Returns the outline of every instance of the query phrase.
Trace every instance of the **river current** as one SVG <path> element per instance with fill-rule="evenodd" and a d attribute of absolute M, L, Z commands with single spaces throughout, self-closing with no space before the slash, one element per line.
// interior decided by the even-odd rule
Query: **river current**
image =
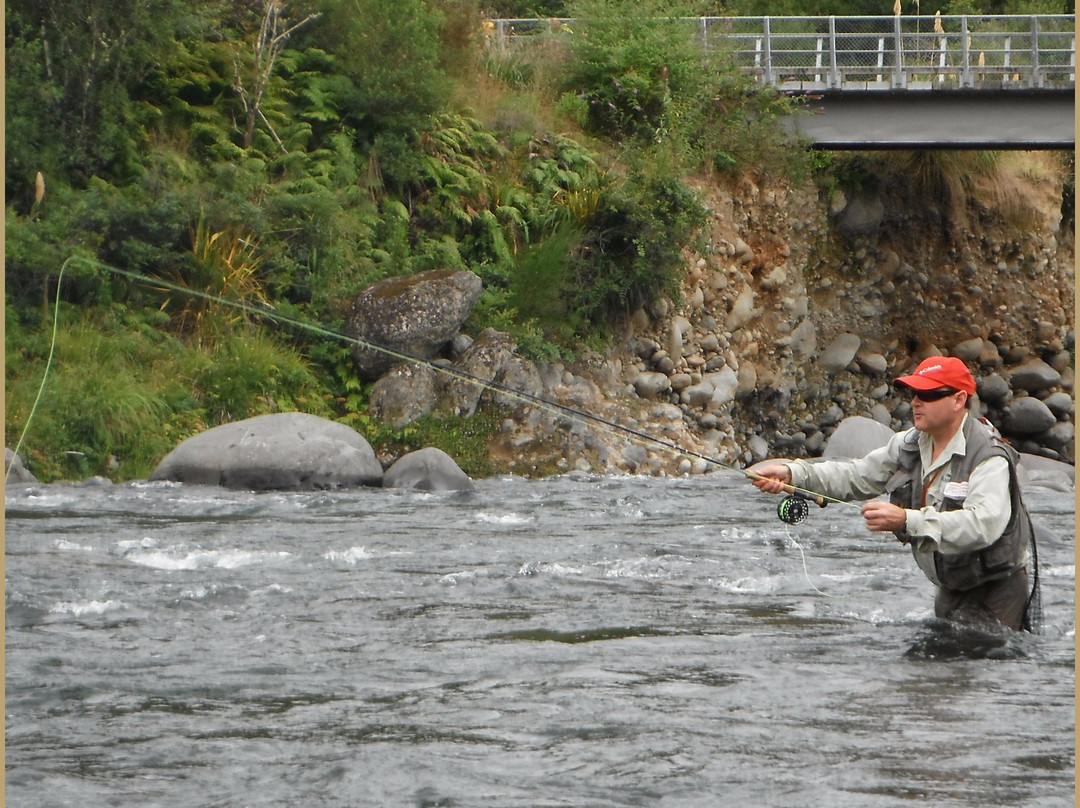
<path fill-rule="evenodd" d="M 7 489 L 6 501 L 6 799 L 11 807 L 169 806 L 460 806 L 492 808 L 567 806 L 978 806 L 1072 806 L 1074 790 L 1074 495 L 1035 487 L 1024 494 L 1033 515 L 1049 532 L 1038 547 L 1045 623 L 1041 635 L 979 635 L 932 619 L 933 588 L 893 537 L 869 534 L 854 506 L 834 504 L 792 527 L 776 518 L 777 501 L 731 473 L 680 479 L 572 475 L 535 481 L 506 477 L 479 481 L 475 491 L 444 493 L 373 489 L 302 493 L 258 493 L 144 482 L 104 487 L 49 485 Z"/>

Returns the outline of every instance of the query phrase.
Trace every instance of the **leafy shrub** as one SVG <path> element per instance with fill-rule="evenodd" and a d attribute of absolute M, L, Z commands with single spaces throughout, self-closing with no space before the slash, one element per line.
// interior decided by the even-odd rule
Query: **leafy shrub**
<path fill-rule="evenodd" d="M 584 98 L 588 104 L 587 128 L 592 132 L 618 140 L 630 138 L 655 143 L 670 138 L 677 129 L 686 127 L 686 115 L 711 104 L 713 78 L 699 43 L 695 40 L 693 24 L 682 18 L 692 15 L 686 3 L 662 0 L 578 0 L 570 5 L 576 31 L 571 40 L 576 59 L 568 64 L 564 88 Z"/>
<path fill-rule="evenodd" d="M 637 308 L 660 294 L 677 295 L 678 280 L 683 266 L 683 249 L 690 244 L 705 222 L 705 210 L 691 189 L 675 176 L 651 168 L 632 172 L 625 183 L 604 193 L 591 225 L 586 231 L 571 263 L 573 275 L 571 305 L 577 316 L 590 323 L 610 323 L 628 315 Z"/>

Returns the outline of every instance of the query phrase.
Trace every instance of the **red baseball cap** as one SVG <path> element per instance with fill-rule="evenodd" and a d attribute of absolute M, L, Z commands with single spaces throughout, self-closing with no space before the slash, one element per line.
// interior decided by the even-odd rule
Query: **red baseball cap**
<path fill-rule="evenodd" d="M 925 359 L 919 364 L 913 374 L 897 378 L 894 382 L 894 386 L 901 386 L 921 391 L 943 388 L 948 388 L 974 395 L 976 388 L 975 380 L 963 361 L 955 357 L 932 356 Z"/>

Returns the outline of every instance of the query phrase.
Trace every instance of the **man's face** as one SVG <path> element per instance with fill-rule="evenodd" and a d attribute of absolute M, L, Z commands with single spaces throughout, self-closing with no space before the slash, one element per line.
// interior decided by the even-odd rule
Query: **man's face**
<path fill-rule="evenodd" d="M 921 431 L 933 434 L 953 425 L 959 421 L 964 411 L 967 394 L 961 391 L 941 389 L 929 391 L 913 391 L 912 408 L 914 426 Z"/>

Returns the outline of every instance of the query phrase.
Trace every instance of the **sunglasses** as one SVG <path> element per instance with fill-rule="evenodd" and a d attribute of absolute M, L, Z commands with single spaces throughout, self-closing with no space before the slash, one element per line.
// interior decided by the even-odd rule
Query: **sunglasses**
<path fill-rule="evenodd" d="M 926 391 L 912 391 L 912 399 L 916 398 L 924 402 L 934 402 L 954 395 L 960 391 L 946 388 L 938 389 Z"/>

